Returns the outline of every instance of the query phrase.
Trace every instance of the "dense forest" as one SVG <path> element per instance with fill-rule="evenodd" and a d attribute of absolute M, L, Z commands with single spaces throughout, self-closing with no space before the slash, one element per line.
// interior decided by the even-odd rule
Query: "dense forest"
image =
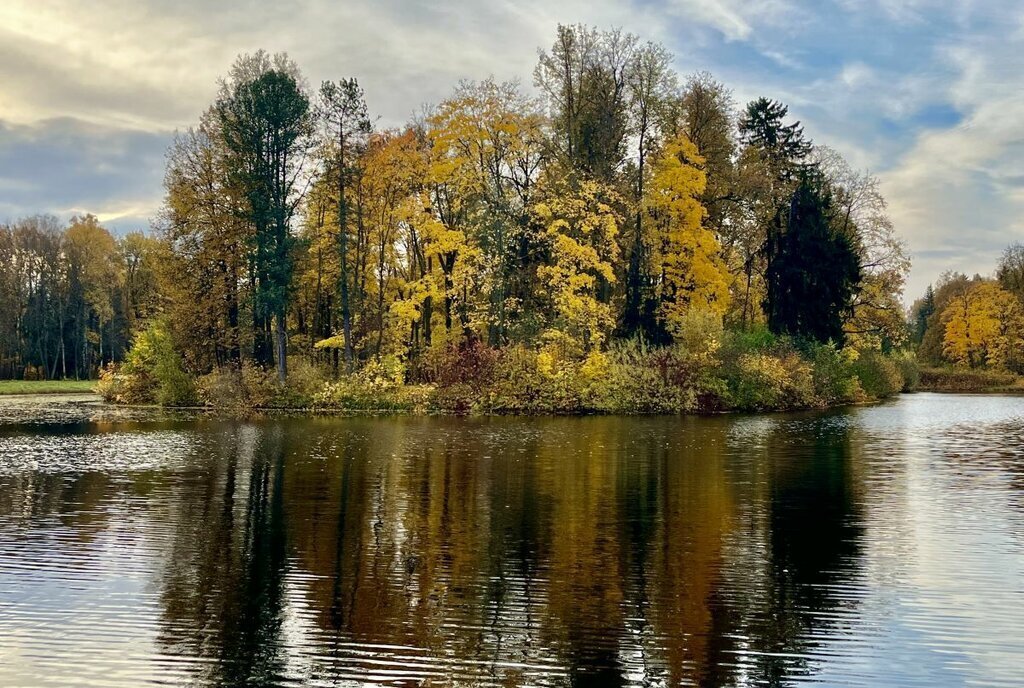
<path fill-rule="evenodd" d="M 52 217 L 31 218 L 0 228 L 0 374 L 14 377 L 107 376 L 123 375 L 175 380 L 206 400 L 234 374 L 253 388 L 256 371 L 273 371 L 280 386 L 315 375 L 319 386 L 350 378 L 447 385 L 494 377 L 496 367 L 552 376 L 569 368 L 594 379 L 612 363 L 655 365 L 663 382 L 692 387 L 693 369 L 730 364 L 758 377 L 811 380 L 820 398 L 822 347 L 849 364 L 903 348 L 911 334 L 900 299 L 910 260 L 892 227 L 876 178 L 851 168 L 834 150 L 814 145 L 783 104 L 763 97 L 739 107 L 728 88 L 704 72 L 680 78 L 667 49 L 618 30 L 602 31 L 580 25 L 559 27 L 552 47 L 540 51 L 531 90 L 516 82 L 467 82 L 399 128 L 377 128 L 357 79 L 345 78 L 312 88 L 287 55 L 241 55 L 220 83 L 217 97 L 192 128 L 178 134 L 167 156 L 165 204 L 150 233 L 114 238 L 89 215 L 62 227 Z"/>
<path fill-rule="evenodd" d="M 137 231 L 116 239 L 90 215 L 74 218 L 65 226 L 52 216 L 33 217 L 0 226 L 0 378 L 47 379 L 95 377 L 101 365 L 122 359 L 134 334 L 144 323 L 161 312 L 160 281 L 157 274 L 161 241 Z"/>

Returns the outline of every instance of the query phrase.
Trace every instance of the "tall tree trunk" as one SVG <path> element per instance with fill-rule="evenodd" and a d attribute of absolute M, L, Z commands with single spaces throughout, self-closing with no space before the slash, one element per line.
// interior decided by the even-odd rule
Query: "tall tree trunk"
<path fill-rule="evenodd" d="M 423 325 L 423 339 L 426 348 L 430 348 L 432 335 L 432 317 L 433 305 L 432 296 L 428 296 L 424 299 L 423 306 L 423 313 L 422 317 Z"/>
<path fill-rule="evenodd" d="M 277 363 L 278 380 L 280 384 L 284 384 L 287 377 L 286 327 L 286 314 L 283 308 L 278 310 L 275 319 L 275 344 Z"/>
<path fill-rule="evenodd" d="M 352 368 L 353 354 L 351 339 L 351 314 L 349 300 L 347 262 L 348 247 L 347 220 L 347 202 L 345 196 L 345 145 L 344 126 L 342 123 L 339 127 L 339 155 L 338 188 L 339 198 L 338 221 L 339 227 L 340 293 L 345 363 L 347 372 L 351 372 Z"/>
<path fill-rule="evenodd" d="M 62 379 L 67 379 L 66 347 L 64 332 L 64 318 L 62 313 L 60 321 L 60 352 L 62 375 Z"/>
<path fill-rule="evenodd" d="M 224 276 L 227 282 L 226 287 L 226 306 L 228 326 L 227 340 L 228 360 L 233 367 L 239 367 L 241 360 L 239 334 L 239 307 L 237 291 L 238 285 L 237 267 L 233 266 L 229 268 L 225 265 Z"/>

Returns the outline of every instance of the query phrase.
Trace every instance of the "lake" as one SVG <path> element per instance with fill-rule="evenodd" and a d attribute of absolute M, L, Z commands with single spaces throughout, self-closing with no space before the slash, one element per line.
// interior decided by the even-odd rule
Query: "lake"
<path fill-rule="evenodd" d="M 810 414 L 676 418 L 288 418 L 242 421 L 109 408 L 85 398 L 0 400 L 0 686 L 274 685 L 793 686 L 1020 686 L 1024 681 L 1024 397 L 916 394 L 881 405 Z"/>

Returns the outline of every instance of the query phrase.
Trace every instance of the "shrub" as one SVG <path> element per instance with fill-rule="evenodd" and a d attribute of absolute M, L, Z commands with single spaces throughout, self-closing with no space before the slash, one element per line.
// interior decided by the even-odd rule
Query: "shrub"
<path fill-rule="evenodd" d="M 742 410 L 768 410 L 790 408 L 803 408 L 815 405 L 814 383 L 811 367 L 796 354 L 791 352 L 780 356 L 761 353 L 740 354 L 731 370 L 729 389 L 729 403 L 734 408 Z"/>
<path fill-rule="evenodd" d="M 283 408 L 310 408 L 313 404 L 314 397 L 322 388 L 325 382 L 325 377 L 316 364 L 306 358 L 301 357 L 289 358 L 287 379 L 283 386 L 279 385 L 272 401 L 274 405 Z"/>
<path fill-rule="evenodd" d="M 710 362 L 702 364 L 681 347 L 669 347 L 649 348 L 642 342 L 633 339 L 610 350 L 610 363 L 606 380 L 600 385 L 599 406 L 601 411 L 612 413 L 637 414 L 664 414 L 687 412 L 696 408 L 702 368 L 706 371 Z"/>
<path fill-rule="evenodd" d="M 40 381 L 46 379 L 46 370 L 41 366 L 36 366 L 31 364 L 27 364 L 24 369 L 23 374 L 23 380 L 28 381 Z"/>
<path fill-rule="evenodd" d="M 119 367 L 109 366 L 102 371 L 98 390 L 109 401 L 129 404 L 156 403 L 166 406 L 189 406 L 197 403 L 196 388 L 191 377 L 184 371 L 180 355 L 175 349 L 168 330 L 162 321 L 154 320 L 136 336 L 123 364 Z"/>
<path fill-rule="evenodd" d="M 243 377 L 239 369 L 231 367 L 222 367 L 198 378 L 196 382 L 197 396 L 202 404 L 208 406 L 216 408 L 249 408 L 250 404 L 243 381 Z"/>
<path fill-rule="evenodd" d="M 278 391 L 279 384 L 276 371 L 248 362 L 244 362 L 240 370 L 241 382 L 240 394 L 243 400 L 243 405 L 248 408 L 267 408 L 271 407 Z"/>
<path fill-rule="evenodd" d="M 921 369 L 920 374 L 920 389 L 949 392 L 982 392 L 1014 385 L 1017 380 L 1016 375 L 997 371 L 962 369 Z"/>
<path fill-rule="evenodd" d="M 474 409 L 478 408 L 481 401 L 476 391 L 470 385 L 463 383 L 459 383 L 451 385 L 433 388 L 428 401 L 429 409 L 462 415 L 470 414 Z M 484 410 L 493 410 L 488 407 Z"/>
<path fill-rule="evenodd" d="M 203 404 L 216 408 L 233 409 L 288 408 L 311 408 L 314 404 L 314 397 L 324 386 L 324 378 L 320 370 L 313 362 L 301 357 L 290 357 L 289 362 L 289 373 L 284 385 L 279 384 L 276 369 L 266 369 L 248 362 L 243 363 L 241 369 L 225 366 L 200 377 L 196 383 L 199 398 Z"/>
<path fill-rule="evenodd" d="M 857 376 L 852 367 L 856 352 L 851 349 L 839 349 L 832 343 L 813 346 L 807 351 L 813 367 L 813 377 L 815 394 L 820 404 L 825 406 L 858 401 L 862 399 L 864 394 Z"/>
<path fill-rule="evenodd" d="M 121 401 L 118 376 L 119 370 L 119 366 L 113 362 L 100 368 L 99 377 L 96 387 L 96 391 L 102 396 L 105 401 L 112 403 L 127 403 Z"/>
<path fill-rule="evenodd" d="M 361 369 L 336 381 L 323 383 L 311 396 L 310 404 L 316 408 L 325 408 L 372 411 L 422 411 L 427 409 L 434 389 L 432 385 L 405 385 L 406 368 L 398 358 L 393 356 L 384 356 L 370 361 Z"/>
<path fill-rule="evenodd" d="M 361 411 L 426 411 L 430 405 L 434 387 L 429 385 L 397 385 L 384 388 L 368 385 L 354 376 L 349 376 L 337 381 L 325 383 L 317 393 L 313 395 L 311 404 L 313 408 Z"/>
<path fill-rule="evenodd" d="M 427 352 L 422 368 L 426 381 L 445 387 L 461 384 L 466 384 L 479 389 L 490 383 L 500 354 L 498 350 L 488 346 L 478 339 L 474 339 L 433 349 Z"/>
<path fill-rule="evenodd" d="M 536 352 L 521 346 L 512 346 L 501 351 L 491 372 L 491 380 L 478 399 L 479 409 L 492 413 L 509 414 L 526 414 L 565 413 L 580 410 L 579 396 L 572 388 L 573 370 L 566 370 L 566 363 L 557 359 L 551 351 Z M 467 391 L 475 388 L 467 384 Z"/>
<path fill-rule="evenodd" d="M 921 372 L 916 356 L 912 351 L 901 351 L 894 355 L 893 359 L 899 369 L 903 379 L 902 392 L 912 392 L 916 390 L 920 384 Z"/>
<path fill-rule="evenodd" d="M 895 363 L 880 352 L 872 350 L 868 350 L 861 353 L 853 363 L 852 368 L 865 394 L 869 397 L 875 399 L 881 399 L 889 397 L 901 391 L 904 385 L 904 377 Z"/>
<path fill-rule="evenodd" d="M 677 347 L 688 353 L 690 358 L 707 363 L 711 363 L 722 344 L 724 333 L 721 315 L 695 308 L 687 312 L 676 325 L 674 339 Z"/>
<path fill-rule="evenodd" d="M 787 344 L 784 340 L 771 333 L 764 325 L 754 325 L 747 329 L 730 330 L 723 333 L 722 346 L 723 356 L 736 355 L 754 352 L 769 352 Z"/>

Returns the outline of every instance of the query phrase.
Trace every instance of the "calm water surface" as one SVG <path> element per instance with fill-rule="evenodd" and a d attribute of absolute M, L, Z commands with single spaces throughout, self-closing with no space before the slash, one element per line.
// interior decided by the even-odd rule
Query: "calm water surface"
<path fill-rule="evenodd" d="M 1024 398 L 919 394 L 880 406 L 813 415 L 688 418 L 453 419 L 449 418 L 281 418 L 245 423 L 119 412 L 71 398 L 57 405 L 0 399 L 0 686 L 276 685 L 329 686 L 381 685 L 1024 686 Z"/>

